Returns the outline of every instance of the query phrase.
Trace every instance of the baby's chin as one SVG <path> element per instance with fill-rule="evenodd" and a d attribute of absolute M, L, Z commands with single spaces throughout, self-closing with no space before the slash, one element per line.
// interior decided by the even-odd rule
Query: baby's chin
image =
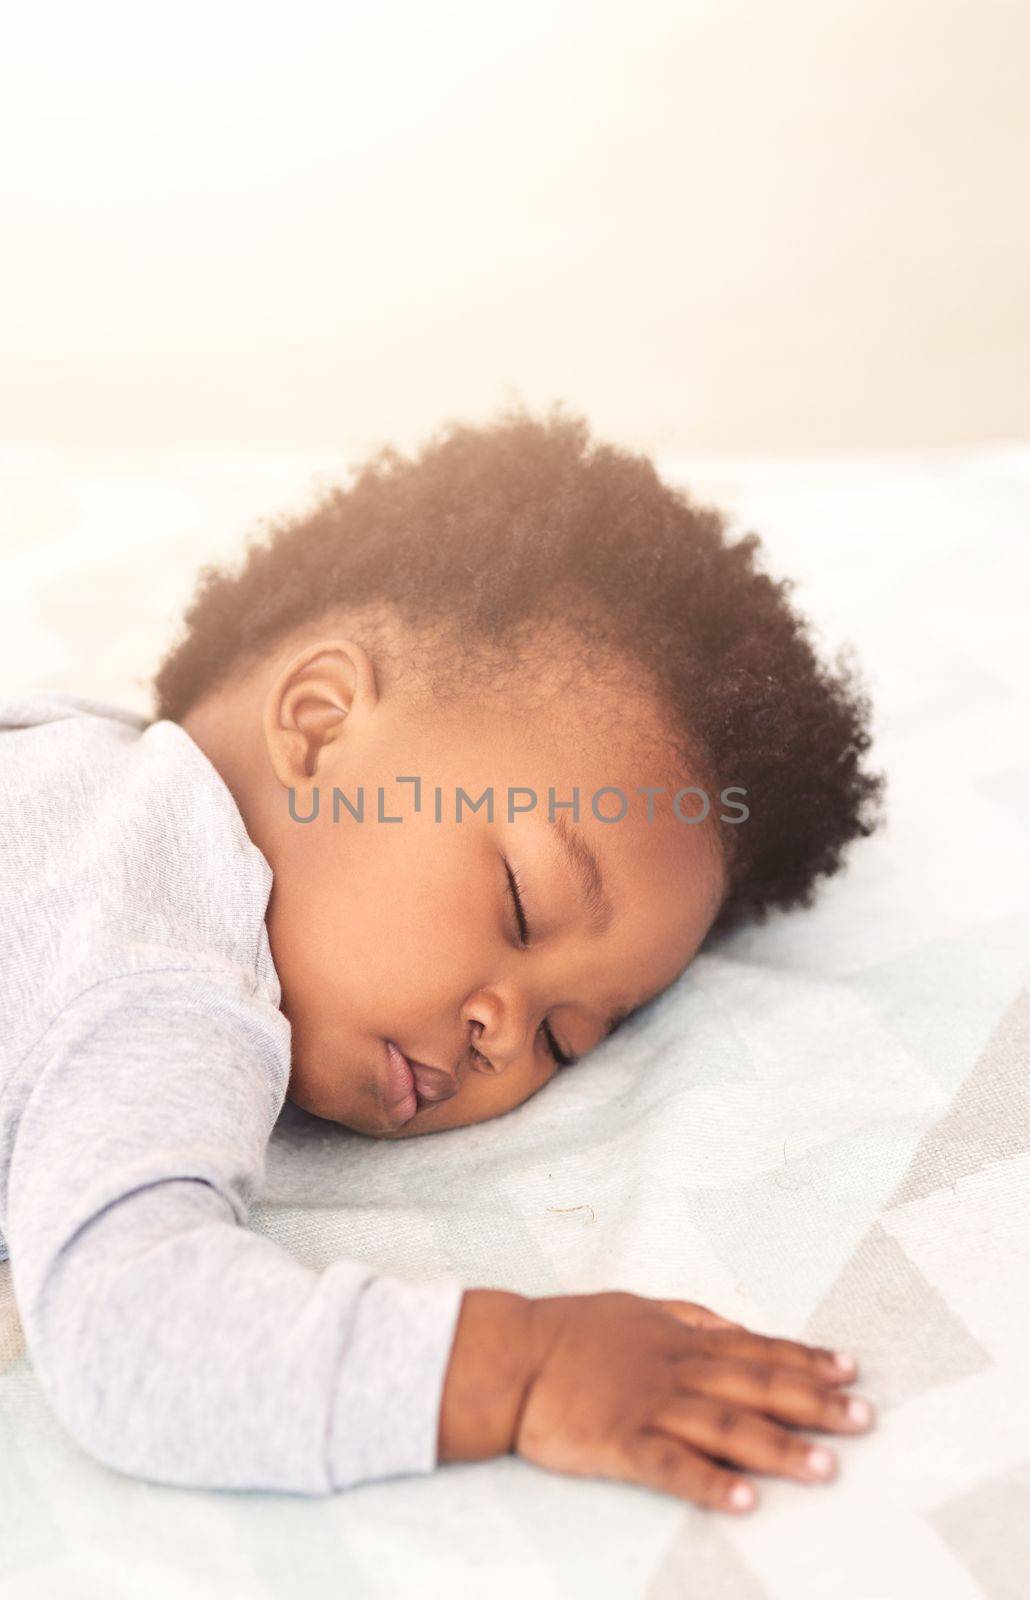
<path fill-rule="evenodd" d="M 367 1113 L 357 1109 L 344 1109 L 329 1102 L 328 1097 L 307 1090 L 291 1081 L 286 1097 L 289 1102 L 308 1114 L 369 1138 L 384 1140 L 394 1140 L 415 1137 L 441 1130 L 426 1123 L 418 1112 L 410 1121 L 399 1128 L 391 1128 L 382 1119 L 382 1113 L 377 1117 L 374 1112 Z"/>
<path fill-rule="evenodd" d="M 365 1125 L 356 1118 L 343 1121 L 337 1118 L 330 1118 L 349 1130 L 377 1140 L 390 1141 L 409 1139 L 446 1131 L 462 1124 L 449 1123 L 442 1127 L 420 1124 L 417 1116 L 408 1123 L 398 1129 L 384 1129 Z"/>
<path fill-rule="evenodd" d="M 427 1102 L 421 1104 L 413 1117 L 399 1127 L 384 1126 L 381 1122 L 348 1113 L 345 1118 L 333 1118 L 350 1130 L 375 1139 L 393 1141 L 415 1138 L 448 1131 L 468 1125 L 464 1120 L 454 1120 L 453 1109 L 445 1109 L 445 1103 L 437 1106 Z"/>

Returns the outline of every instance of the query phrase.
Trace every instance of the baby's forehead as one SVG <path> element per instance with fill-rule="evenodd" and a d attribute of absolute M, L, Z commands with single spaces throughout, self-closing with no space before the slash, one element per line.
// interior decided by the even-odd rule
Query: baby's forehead
<path fill-rule="evenodd" d="M 655 694 L 632 681 L 595 680 L 586 672 L 560 670 L 549 677 L 522 682 L 514 679 L 468 695 L 450 704 L 446 737 L 456 743 L 482 737 L 545 762 L 560 776 L 571 775 L 577 766 L 617 765 L 638 775 L 638 782 L 659 784 L 687 780 L 672 723 Z"/>

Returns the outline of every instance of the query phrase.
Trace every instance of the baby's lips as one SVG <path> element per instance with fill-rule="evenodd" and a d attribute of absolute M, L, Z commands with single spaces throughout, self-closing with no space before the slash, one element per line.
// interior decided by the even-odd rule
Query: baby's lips
<path fill-rule="evenodd" d="M 428 1102 L 439 1102 L 450 1098 L 457 1092 L 458 1084 L 454 1076 L 439 1069 L 408 1059 L 419 1097 Z"/>

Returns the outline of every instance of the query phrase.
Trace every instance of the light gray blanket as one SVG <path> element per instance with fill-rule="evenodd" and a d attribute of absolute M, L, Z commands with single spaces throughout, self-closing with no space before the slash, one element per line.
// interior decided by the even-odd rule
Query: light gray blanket
<path fill-rule="evenodd" d="M 631 1487 L 553 1477 L 512 1458 L 348 1491 L 327 1500 L 154 1488 L 91 1461 L 61 1432 L 41 1396 L 0 1295 L 0 1587 L 6 1600 L 103 1594 L 106 1600 L 246 1600 L 264 1596 L 373 1600 L 489 1593 L 494 1600 L 635 1600 L 1024 1600 L 1030 1575 L 1030 662 L 1025 641 L 1030 513 L 1030 448 L 790 462 L 695 461 L 664 465 L 764 535 L 775 572 L 799 578 L 797 600 L 821 622 L 826 647 L 854 640 L 877 706 L 876 757 L 889 770 L 889 828 L 860 846 L 811 911 L 780 916 L 700 958 L 658 1005 L 512 1116 L 408 1143 L 371 1143 L 287 1107 L 275 1131 L 255 1226 L 315 1267 L 346 1253 L 407 1277 L 454 1272 L 466 1282 L 541 1294 L 616 1287 L 695 1299 L 760 1330 L 854 1350 L 881 1422 L 867 1437 L 830 1439 L 842 1465 L 835 1483 L 811 1487 L 758 1475 L 760 1509 L 736 1520 Z M 154 652 L 145 609 L 133 653 L 89 655 L 84 634 L 49 683 L 129 701 Z M 171 540 L 138 555 L 109 590 L 110 615 L 92 618 L 94 647 L 164 572 L 179 589 L 197 550 Z M 43 574 L 38 622 L 20 624 L 18 659 L 39 682 L 53 646 Z M 212 529 L 226 511 L 215 473 L 206 497 L 193 487 Z M 99 518 L 104 488 L 94 481 L 89 505 Z"/>

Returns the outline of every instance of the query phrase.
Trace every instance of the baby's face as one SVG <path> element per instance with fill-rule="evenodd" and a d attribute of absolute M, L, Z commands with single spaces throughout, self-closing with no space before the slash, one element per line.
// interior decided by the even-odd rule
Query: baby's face
<path fill-rule="evenodd" d="M 710 828 L 676 819 L 670 782 L 647 751 L 661 747 L 661 723 L 647 699 L 583 684 L 543 702 L 511 694 L 428 710 L 377 688 L 374 667 L 359 645 L 334 639 L 291 664 L 262 699 L 263 788 L 250 825 L 274 872 L 267 928 L 294 1044 L 289 1098 L 308 1111 L 369 1135 L 395 1139 L 473 1123 L 513 1110 L 561 1070 L 554 1051 L 580 1059 L 604 1038 L 619 1017 L 660 993 L 683 971 L 703 942 L 716 913 L 723 875 Z M 624 819 L 606 823 L 594 813 L 590 797 L 611 785 L 630 798 Z M 455 813 L 458 789 L 473 801 L 492 789 L 494 807 Z M 579 786 L 579 821 L 558 807 L 549 819 L 549 790 L 565 802 Z M 364 790 L 364 820 L 359 823 L 340 799 L 334 821 L 334 786 L 357 808 Z M 609 793 L 597 802 L 602 815 L 616 815 L 622 802 Z M 651 808 L 637 787 L 667 784 Z"/>

